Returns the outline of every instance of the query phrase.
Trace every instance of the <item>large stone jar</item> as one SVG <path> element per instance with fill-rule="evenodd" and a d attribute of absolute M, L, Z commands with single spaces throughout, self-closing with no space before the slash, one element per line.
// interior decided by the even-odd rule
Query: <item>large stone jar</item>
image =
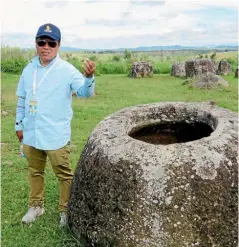
<path fill-rule="evenodd" d="M 215 62 L 211 59 L 196 59 L 194 60 L 190 60 L 185 62 L 185 69 L 186 77 L 191 77 L 205 75 L 209 73 L 216 74 L 216 70 L 217 70 Z"/>
<path fill-rule="evenodd" d="M 179 77 L 183 77 L 186 76 L 185 69 L 185 62 L 177 62 L 173 64 L 172 67 L 171 72 L 171 76 Z"/>
<path fill-rule="evenodd" d="M 237 198 L 238 194 L 237 169 L 237 114 L 225 109 L 215 106 L 214 102 L 204 103 L 167 102 L 130 107 L 115 113 L 104 119 L 93 131 L 89 138 L 82 154 L 73 179 L 68 209 L 70 229 L 74 232 L 77 237 L 85 240 L 85 246 L 91 246 L 106 247 L 110 246 L 125 247 L 177 247 L 198 246 L 237 247 Z"/>

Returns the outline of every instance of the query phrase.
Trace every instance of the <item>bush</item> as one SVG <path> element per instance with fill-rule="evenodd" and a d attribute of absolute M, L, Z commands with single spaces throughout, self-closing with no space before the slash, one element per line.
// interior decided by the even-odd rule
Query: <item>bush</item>
<path fill-rule="evenodd" d="M 235 72 L 238 66 L 238 62 L 235 60 L 231 58 L 227 58 L 227 62 L 231 64 L 232 65 L 232 69 L 234 73 Z"/>
<path fill-rule="evenodd" d="M 95 55 L 93 55 L 89 57 L 90 60 L 95 61 L 97 60 L 97 56 Z"/>
<path fill-rule="evenodd" d="M 28 60 L 20 57 L 16 57 L 18 58 L 6 59 L 1 61 L 1 71 L 3 72 L 15 74 L 20 74 L 24 68 L 28 63 Z"/>
<path fill-rule="evenodd" d="M 212 53 L 214 54 L 211 54 L 210 58 L 213 60 L 215 60 L 216 56 L 216 52 Z"/>
<path fill-rule="evenodd" d="M 149 61 L 150 59 L 149 55 L 145 54 L 142 54 L 139 59 L 141 61 Z"/>
<path fill-rule="evenodd" d="M 165 62 L 155 62 L 153 63 L 154 73 L 157 74 L 170 74 L 171 72 L 172 65 L 171 62 L 167 61 L 163 61 Z"/>
<path fill-rule="evenodd" d="M 1 47 L 1 72 L 11 73 L 16 74 L 20 74 L 24 68 L 35 54 L 35 51 L 33 50 L 21 50 L 20 48 L 16 47 L 11 47 L 5 46 L 7 47 Z"/>
<path fill-rule="evenodd" d="M 102 63 L 101 62 L 96 64 L 96 69 L 97 73 L 102 74 L 128 74 L 128 70 L 127 63 L 125 62 L 120 62 L 114 63 L 112 62 Z"/>
<path fill-rule="evenodd" d="M 119 55 L 114 55 L 112 59 L 112 61 L 117 62 L 119 62 L 121 59 Z"/>
<path fill-rule="evenodd" d="M 158 68 L 154 68 L 153 71 L 154 74 L 160 74 L 160 69 Z"/>
<path fill-rule="evenodd" d="M 80 71 L 83 73 L 83 72 L 82 63 L 83 65 L 82 61 L 78 60 L 80 59 L 76 57 L 71 57 L 66 60 L 70 63 Z"/>
<path fill-rule="evenodd" d="M 102 65 L 101 72 L 103 74 L 126 74 L 127 72 L 127 64 L 125 63 L 106 63 Z"/>
<path fill-rule="evenodd" d="M 198 54 L 198 58 L 201 59 L 203 58 L 203 54 Z"/>
<path fill-rule="evenodd" d="M 127 59 L 131 59 L 132 54 L 131 53 L 131 52 L 126 49 L 125 48 L 124 54 L 124 58 Z"/>
<path fill-rule="evenodd" d="M 94 75 L 99 76 L 101 75 L 101 62 L 97 62 L 99 63 L 96 63 L 96 69 Z"/>
<path fill-rule="evenodd" d="M 171 67 L 173 66 L 166 64 L 162 64 L 160 68 L 160 73 L 163 74 L 170 74 L 171 72 Z"/>

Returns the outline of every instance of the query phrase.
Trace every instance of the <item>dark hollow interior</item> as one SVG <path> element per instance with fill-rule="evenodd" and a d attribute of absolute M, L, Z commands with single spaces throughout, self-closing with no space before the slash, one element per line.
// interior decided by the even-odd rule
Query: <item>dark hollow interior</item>
<path fill-rule="evenodd" d="M 206 124 L 201 122 L 189 123 L 181 122 L 176 123 L 171 123 L 154 125 L 146 126 L 131 132 L 129 135 L 130 137 L 149 143 L 157 145 L 164 145 L 176 143 L 180 143 L 192 141 L 200 139 L 204 137 L 210 136 L 213 130 L 210 126 Z"/>

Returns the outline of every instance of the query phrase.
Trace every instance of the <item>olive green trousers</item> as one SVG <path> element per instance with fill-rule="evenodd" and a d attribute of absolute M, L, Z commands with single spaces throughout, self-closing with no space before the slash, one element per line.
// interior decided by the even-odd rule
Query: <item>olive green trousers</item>
<path fill-rule="evenodd" d="M 62 148 L 55 150 L 40 150 L 33 147 L 27 145 L 23 145 L 23 152 L 27 158 L 28 164 L 29 176 L 30 186 L 29 203 L 29 207 L 35 207 L 37 206 L 44 207 L 45 178 L 45 168 L 48 156 L 54 172 L 58 179 L 59 183 L 59 211 L 62 212 L 67 211 L 67 207 L 69 195 L 70 187 L 72 181 L 73 175 L 72 171 L 70 167 L 70 149 L 68 144 Z"/>

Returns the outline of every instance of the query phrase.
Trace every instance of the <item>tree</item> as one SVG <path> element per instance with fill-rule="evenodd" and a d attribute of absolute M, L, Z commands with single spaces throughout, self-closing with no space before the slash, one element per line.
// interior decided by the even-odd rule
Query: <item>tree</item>
<path fill-rule="evenodd" d="M 210 57 L 213 61 L 216 57 L 216 52 L 213 53 L 213 55 L 212 53 Z"/>
<path fill-rule="evenodd" d="M 131 59 L 132 54 L 131 53 L 131 52 L 126 49 L 125 48 L 124 54 L 124 58 L 127 59 Z"/>
<path fill-rule="evenodd" d="M 120 56 L 118 55 L 114 55 L 112 59 L 112 60 L 116 62 L 120 61 Z"/>

